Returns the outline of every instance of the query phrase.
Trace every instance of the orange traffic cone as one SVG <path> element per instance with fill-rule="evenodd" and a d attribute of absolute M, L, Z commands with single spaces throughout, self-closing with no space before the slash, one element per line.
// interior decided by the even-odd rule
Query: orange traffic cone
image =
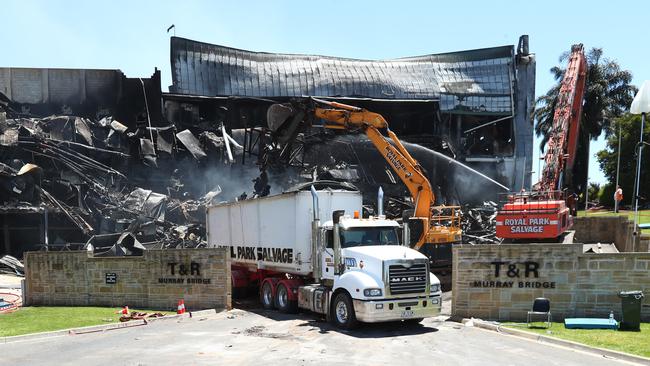
<path fill-rule="evenodd" d="M 177 314 L 183 314 L 185 313 L 185 309 L 184 300 L 182 299 L 181 298 L 178 302 L 177 310 Z"/>

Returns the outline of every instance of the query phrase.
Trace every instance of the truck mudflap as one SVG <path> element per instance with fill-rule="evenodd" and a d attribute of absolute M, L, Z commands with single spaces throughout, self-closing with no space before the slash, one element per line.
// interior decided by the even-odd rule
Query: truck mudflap
<path fill-rule="evenodd" d="M 354 307 L 357 320 L 368 323 L 392 321 L 432 317 L 439 315 L 441 310 L 442 300 L 440 293 L 426 297 L 422 297 L 376 300 L 353 300 Z"/>

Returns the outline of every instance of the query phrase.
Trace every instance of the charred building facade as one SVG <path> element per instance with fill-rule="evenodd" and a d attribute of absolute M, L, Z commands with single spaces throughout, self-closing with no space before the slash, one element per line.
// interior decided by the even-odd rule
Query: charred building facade
<path fill-rule="evenodd" d="M 535 58 L 529 51 L 527 36 L 521 36 L 518 46 L 508 46 L 378 61 L 349 59 L 309 55 L 275 54 L 241 50 L 174 37 L 171 41 L 172 86 L 169 94 L 164 95 L 167 118 L 175 120 L 185 118 L 197 121 L 216 118 L 221 112 L 231 128 L 263 127 L 267 125 L 265 110 L 271 102 L 315 96 L 359 106 L 382 114 L 402 140 L 416 144 L 413 148 L 421 163 L 447 200 L 463 203 L 494 199 L 500 188 L 461 168 L 452 167 L 447 160 L 426 155 L 426 151 L 418 151 L 420 146 L 439 152 L 484 174 L 513 190 L 529 189 L 531 183 L 533 130 L 531 111 L 534 101 L 535 73 Z M 361 139 L 352 144 L 361 147 L 365 142 Z"/>
<path fill-rule="evenodd" d="M 403 186 L 365 136 L 327 133 L 316 126 L 300 125 L 283 136 L 269 129 L 266 111 L 271 104 L 318 97 L 363 107 L 383 115 L 408 149 L 426 170 L 441 204 L 474 204 L 493 199 L 502 188 L 491 180 L 512 189 L 529 188 L 532 163 L 532 125 L 529 112 L 534 101 L 535 61 L 524 35 L 518 45 L 380 61 L 355 60 L 320 56 L 272 54 L 239 50 L 175 37 L 171 38 L 172 87 L 163 93 L 158 69 L 149 78 L 128 78 L 118 70 L 0 68 L 0 253 L 20 257 L 25 250 L 90 247 L 112 253 L 135 252 L 144 248 L 197 247 L 205 244 L 204 207 L 210 203 L 278 193 L 298 183 L 319 179 L 352 182 L 371 198 L 379 185 L 386 191 L 388 212 L 398 213 L 412 205 Z M 466 217 L 480 220 L 483 210 L 467 210 Z M 485 215 L 492 215 L 492 205 Z"/>

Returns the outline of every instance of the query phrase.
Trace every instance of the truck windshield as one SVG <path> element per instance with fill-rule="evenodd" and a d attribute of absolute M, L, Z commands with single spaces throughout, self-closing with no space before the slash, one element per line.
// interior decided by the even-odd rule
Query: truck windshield
<path fill-rule="evenodd" d="M 398 237 L 395 228 L 391 227 L 361 227 L 357 228 L 350 228 L 340 231 L 340 235 L 341 247 L 344 248 L 359 246 L 384 245 L 399 245 Z"/>

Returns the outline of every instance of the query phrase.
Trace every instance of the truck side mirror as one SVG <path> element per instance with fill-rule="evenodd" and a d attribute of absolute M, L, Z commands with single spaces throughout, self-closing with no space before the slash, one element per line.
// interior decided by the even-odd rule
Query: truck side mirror
<path fill-rule="evenodd" d="M 340 233 L 339 224 L 340 218 L 344 215 L 345 211 L 343 210 L 337 210 L 333 212 L 333 232 L 334 266 L 334 274 L 338 275 L 342 272 L 341 269 L 342 268 L 341 263 L 342 263 L 341 258 L 341 252 Z"/>
<path fill-rule="evenodd" d="M 414 209 L 406 209 L 408 210 L 403 210 L 402 215 L 402 224 L 403 222 L 402 231 L 402 246 L 411 247 L 411 239 L 410 234 L 409 221 L 411 217 L 414 213 Z"/>
<path fill-rule="evenodd" d="M 411 217 L 405 222 L 408 222 L 408 238 L 407 236 L 408 242 L 405 244 L 410 247 L 413 247 L 415 243 L 417 243 L 423 234 L 424 234 L 425 230 L 426 219 L 417 217 Z"/>
<path fill-rule="evenodd" d="M 337 225 L 339 223 L 340 219 L 345 213 L 345 211 L 343 210 L 335 210 L 332 215 L 333 223 L 335 225 Z"/>

